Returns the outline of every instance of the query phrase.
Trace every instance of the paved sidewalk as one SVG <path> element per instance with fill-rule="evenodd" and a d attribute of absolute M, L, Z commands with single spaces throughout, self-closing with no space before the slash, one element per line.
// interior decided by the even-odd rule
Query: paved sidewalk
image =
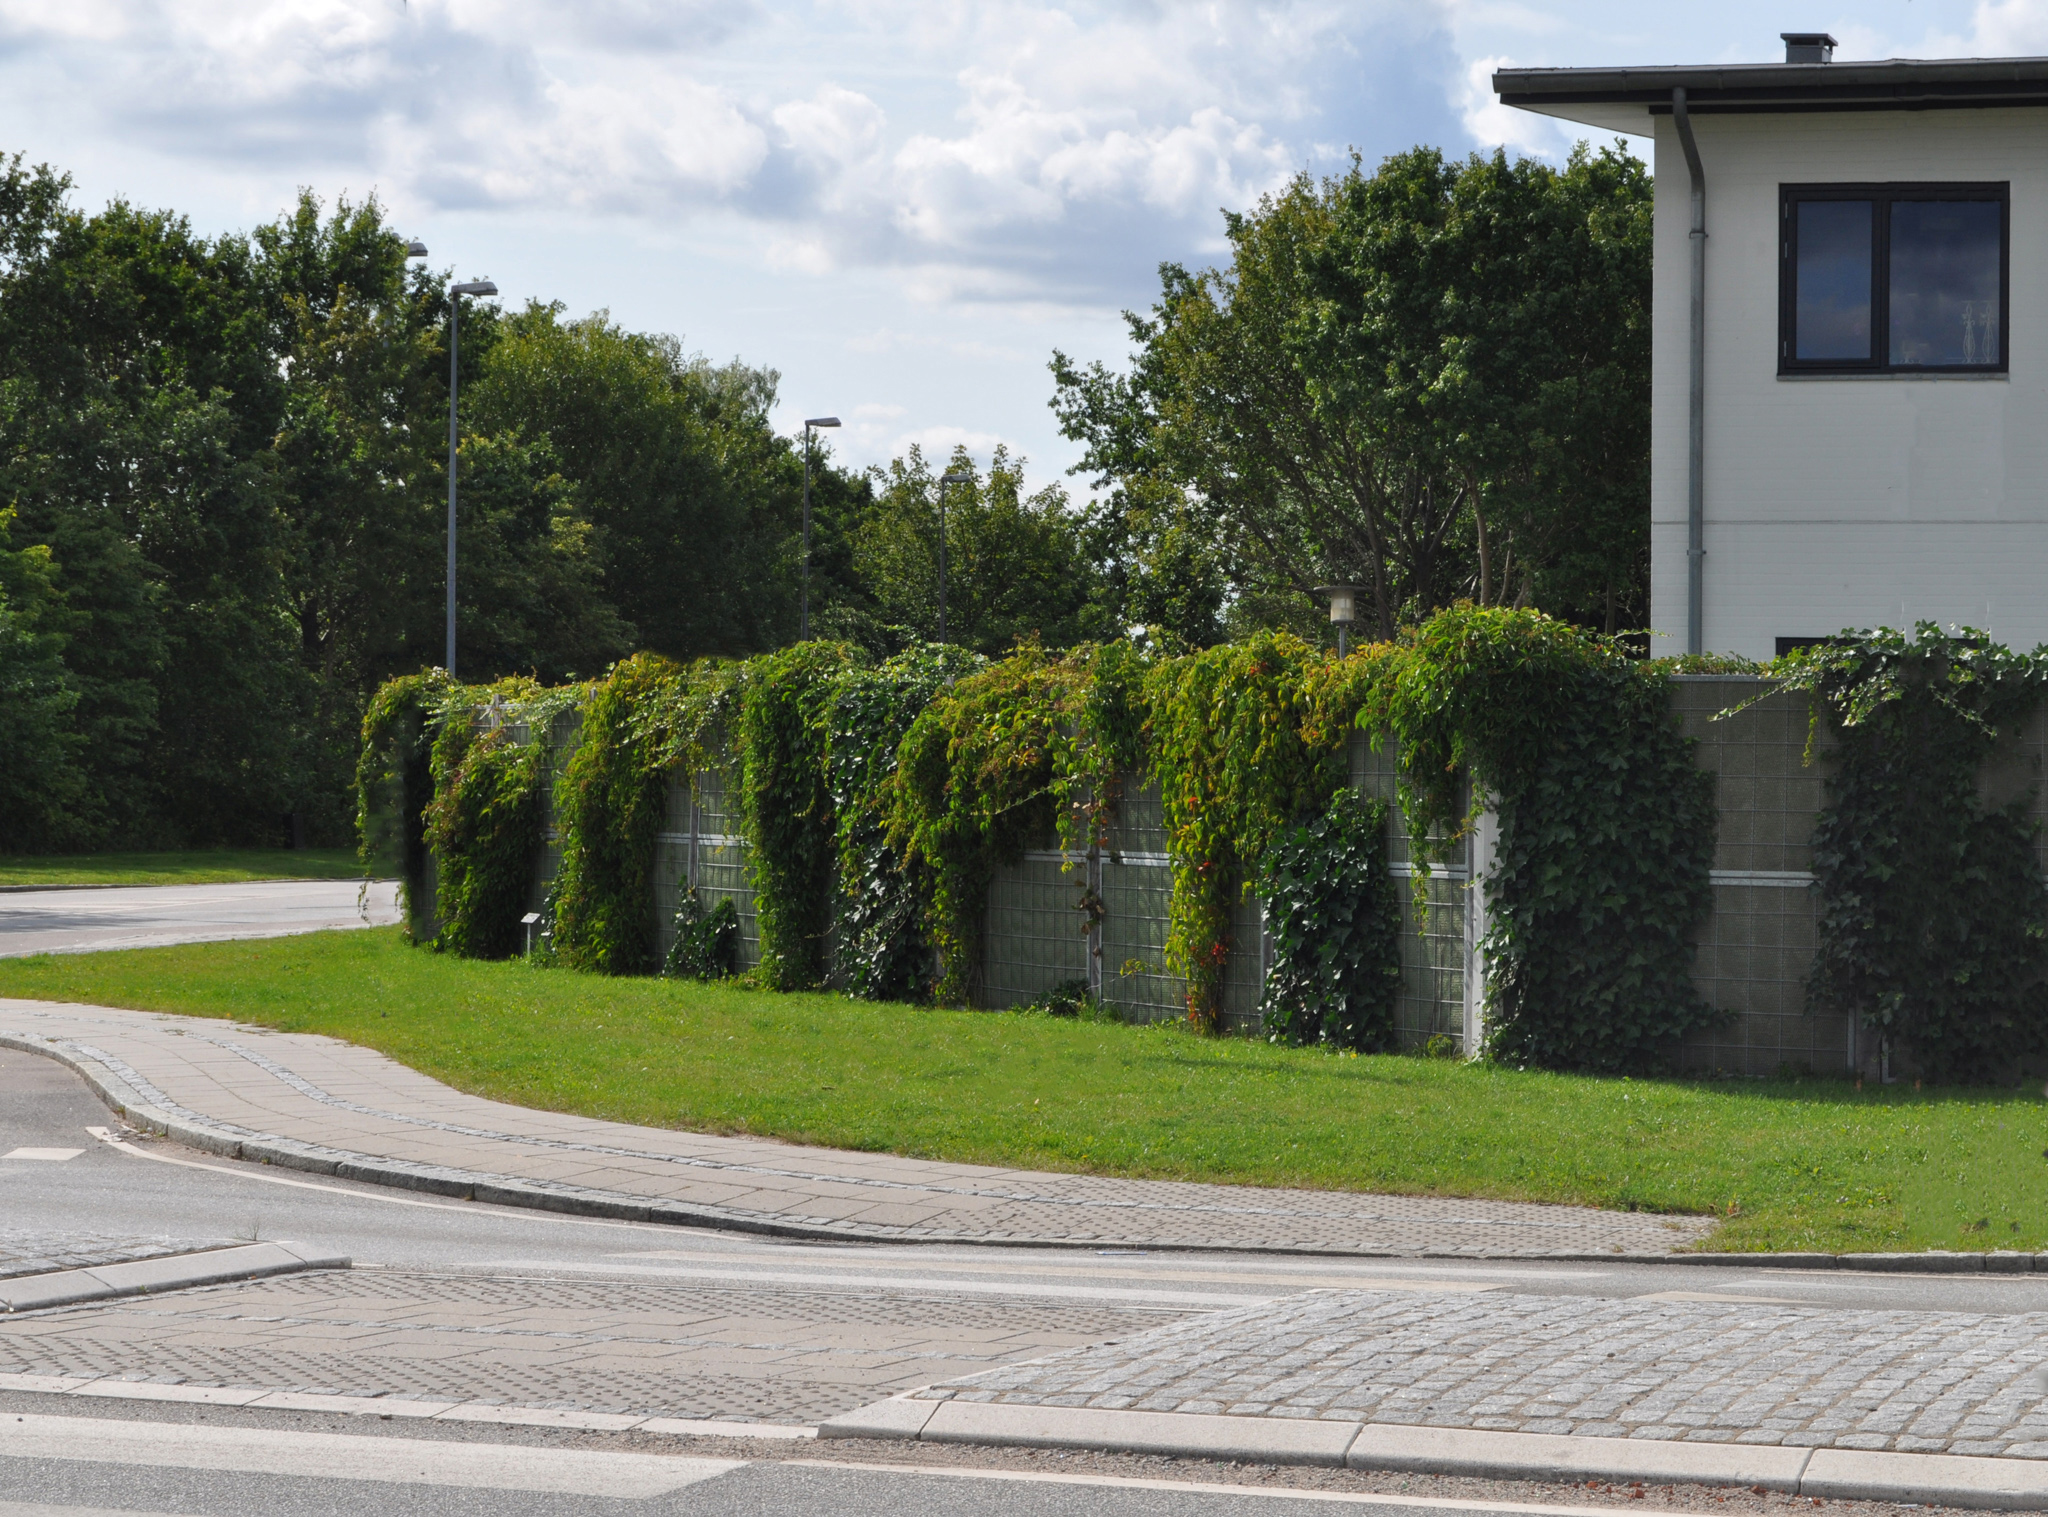
<path fill-rule="evenodd" d="M 378 1054 L 324 1037 L 275 1033 L 221 1021 L 19 1000 L 0 1000 L 0 1045 L 52 1055 L 78 1070 L 134 1123 L 216 1152 L 482 1200 L 795 1236 L 1410 1255 L 1506 1256 L 1663 1254 L 1693 1243 L 1712 1221 L 1557 1206 L 1109 1179 L 944 1163 L 644 1128 L 520 1108 L 461 1094 Z"/>
<path fill-rule="evenodd" d="M 1213 1313 L 1131 1337 L 934 1385 L 915 1399 L 1024 1406 L 1325 1421 L 1603 1438 L 2048 1459 L 2048 1315 L 1846 1310 L 1737 1302 L 1317 1291 L 1266 1304 Z"/>
<path fill-rule="evenodd" d="M 365 893 L 361 881 L 336 881 L 264 881 L 216 885 L 124 887 L 10 892 L 0 895 L 0 957 L 57 952 L 80 952 L 291 935 L 316 931 L 398 923 L 395 881 L 371 881 Z"/>

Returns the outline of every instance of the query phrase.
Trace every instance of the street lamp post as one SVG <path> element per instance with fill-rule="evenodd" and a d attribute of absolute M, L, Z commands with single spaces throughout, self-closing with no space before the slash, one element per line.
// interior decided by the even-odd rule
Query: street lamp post
<path fill-rule="evenodd" d="M 837 428 L 842 425 L 836 415 L 804 420 L 804 468 L 802 578 L 800 640 L 809 641 L 809 588 L 811 545 L 811 518 L 812 430 L 820 428 Z"/>
<path fill-rule="evenodd" d="M 1355 621 L 1356 598 L 1360 587 L 1348 584 L 1333 584 L 1316 587 L 1316 594 L 1328 596 L 1330 605 L 1330 619 L 1338 628 L 1338 650 L 1340 658 L 1347 655 L 1349 630 Z"/>
<path fill-rule="evenodd" d="M 496 284 L 487 279 L 451 284 L 450 289 L 450 404 L 449 410 L 445 639 L 445 670 L 451 681 L 456 675 L 457 514 L 459 310 L 462 296 L 496 296 L 499 292 Z"/>
<path fill-rule="evenodd" d="M 947 582 L 947 561 L 945 512 L 946 486 L 956 484 L 973 485 L 975 476 L 970 472 L 950 472 L 940 477 L 938 496 L 939 520 L 939 541 L 938 643 L 944 644 L 947 640 L 946 600 Z"/>

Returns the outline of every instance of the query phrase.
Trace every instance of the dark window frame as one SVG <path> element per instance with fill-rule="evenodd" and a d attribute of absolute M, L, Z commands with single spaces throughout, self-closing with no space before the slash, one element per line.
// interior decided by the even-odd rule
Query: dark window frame
<path fill-rule="evenodd" d="M 1779 374 L 2008 374 L 2010 365 L 2011 215 L 2009 182 L 1950 182 L 1780 184 L 1780 317 Z M 1894 365 L 1886 360 L 1890 350 L 1889 296 L 1891 207 L 1896 201 L 1996 201 L 2000 207 L 2000 287 L 1999 360 L 1988 364 Z M 1800 201 L 1868 201 L 1872 203 L 1871 358 L 1864 360 L 1819 359 L 1801 360 L 1794 356 L 1797 303 L 1797 219 L 1793 210 Z"/>

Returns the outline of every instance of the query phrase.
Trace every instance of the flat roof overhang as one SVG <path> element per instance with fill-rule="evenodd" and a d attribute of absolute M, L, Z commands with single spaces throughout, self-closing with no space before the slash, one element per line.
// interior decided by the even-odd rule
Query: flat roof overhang
<path fill-rule="evenodd" d="M 1620 133 L 1648 135 L 1652 116 L 1669 114 L 1672 89 L 1683 86 L 1691 114 L 1797 114 L 1827 112 L 2048 106 L 2048 57 L 2007 59 L 1919 60 L 1900 59 L 1872 62 L 1499 70 L 1493 77 L 1493 89 L 1504 104 Z"/>

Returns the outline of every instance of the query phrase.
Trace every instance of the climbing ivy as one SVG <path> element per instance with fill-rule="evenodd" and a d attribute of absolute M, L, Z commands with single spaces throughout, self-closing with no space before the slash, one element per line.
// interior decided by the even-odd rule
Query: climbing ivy
<path fill-rule="evenodd" d="M 1402 801 L 1416 859 L 1444 863 L 1488 802 L 1499 815 L 1498 853 L 1487 881 L 1488 1052 L 1502 1060 L 1560 1068 L 1619 1070 L 1652 1066 L 1687 1033 L 1717 1018 L 1691 982 L 1692 933 L 1711 908 L 1710 868 L 1716 828 L 1712 776 L 1699 770 L 1670 710 L 1666 678 L 1634 660 L 1616 643 L 1535 612 L 1463 605 L 1440 612 L 1385 651 L 1357 721 L 1399 739 Z"/>
<path fill-rule="evenodd" d="M 1951 632 L 1923 622 L 1909 635 L 1890 629 L 1849 633 L 1789 656 L 1774 666 L 1779 686 L 1811 696 L 1815 740 L 1825 719 L 1834 730 L 1827 804 L 1813 834 L 1820 940 L 1808 987 L 1814 1009 L 1848 1013 L 1876 1034 L 1881 1055 L 1903 1053 L 1921 1075 L 1945 1081 L 1989 1077 L 2048 1045 L 2048 900 L 2025 795 L 1999 806 L 1986 803 L 1979 778 L 1999 742 L 2048 695 L 2048 650 L 2018 654 L 1967 628 Z"/>
<path fill-rule="evenodd" d="M 429 886 L 430 857 L 425 835 L 424 811 L 433 794 L 430 718 L 453 684 L 442 670 L 430 669 L 387 681 L 374 694 L 365 712 L 356 772 L 358 851 L 366 876 L 385 868 L 395 868 L 409 937 L 417 944 L 433 937 L 433 903 Z"/>
<path fill-rule="evenodd" d="M 878 666 L 849 666 L 838 679 L 831 707 L 830 786 L 836 829 L 838 896 L 837 964 L 847 995 L 863 1000 L 927 1000 L 932 990 L 932 945 L 925 917 L 933 886 L 932 871 L 923 859 L 890 844 L 888 825 L 895 799 L 896 755 L 913 721 L 952 680 L 985 668 L 987 660 L 964 649 L 928 644 L 913 647 Z"/>
<path fill-rule="evenodd" d="M 1057 655 L 1030 645 L 945 689 L 910 725 L 898 750 L 896 795 L 887 837 L 905 859 L 928 868 L 933 882 L 927 928 L 942 961 L 933 994 L 945 1005 L 969 1001 L 988 886 L 996 865 L 1017 859 L 1028 845 L 1055 836 L 1090 767 L 1080 756 L 1086 739 L 1081 727 L 1098 650 L 1087 646 Z"/>
<path fill-rule="evenodd" d="M 530 680 L 513 678 L 488 687 L 449 685 L 431 719 L 435 732 L 429 759 L 435 792 L 425 814 L 425 842 L 439 862 L 435 908 L 440 924 L 436 945 L 468 957 L 503 959 L 523 948 L 522 918 L 531 900 L 536 860 L 542 847 L 550 751 L 545 731 L 563 697 L 546 694 Z M 515 736 L 513 723 L 537 725 L 541 741 Z"/>
<path fill-rule="evenodd" d="M 1334 673 L 1327 655 L 1283 631 L 1157 663 L 1146 680 L 1150 771 L 1159 788 L 1173 873 L 1166 952 L 1169 967 L 1185 977 L 1189 1020 L 1199 1026 L 1216 1026 L 1229 949 L 1231 913 L 1272 838 L 1282 827 L 1320 811 L 1347 778 L 1343 763 L 1349 730 L 1330 719 L 1334 705 L 1363 697 L 1349 673 Z"/>
<path fill-rule="evenodd" d="M 613 973 L 646 973 L 655 967 L 656 930 L 652 885 L 652 866 L 658 833 L 665 816 L 668 768 L 665 758 L 676 745 L 661 719 L 671 707 L 660 698 L 678 682 L 679 666 L 654 654 L 641 654 L 621 662 L 588 689 L 579 740 L 555 789 L 555 812 L 563 838 L 562 860 L 555 891 L 554 952 L 567 967 Z"/>
<path fill-rule="evenodd" d="M 1322 814 L 1280 830 L 1259 865 L 1258 888 L 1265 901 L 1272 958 L 1261 1007 L 1263 1029 L 1272 1042 L 1319 1043 L 1367 1053 L 1392 1044 L 1401 971 L 1398 950 L 1400 906 L 1389 868 L 1387 840 L 1388 805 L 1383 801 L 1363 799 L 1347 787 L 1336 790 Z"/>

